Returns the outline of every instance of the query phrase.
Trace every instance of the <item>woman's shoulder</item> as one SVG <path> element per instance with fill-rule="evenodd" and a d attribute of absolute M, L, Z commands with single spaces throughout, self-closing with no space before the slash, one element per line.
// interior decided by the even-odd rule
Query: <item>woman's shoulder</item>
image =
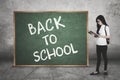
<path fill-rule="evenodd" d="M 105 28 L 109 29 L 109 25 L 105 25 Z"/>
<path fill-rule="evenodd" d="M 110 29 L 108 25 L 106 25 L 105 28 L 108 32 Z"/>

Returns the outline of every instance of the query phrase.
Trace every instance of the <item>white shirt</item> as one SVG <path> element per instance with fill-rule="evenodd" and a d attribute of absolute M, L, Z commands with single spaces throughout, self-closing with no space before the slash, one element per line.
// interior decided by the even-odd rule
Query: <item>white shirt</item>
<path fill-rule="evenodd" d="M 99 31 L 99 35 L 106 36 L 106 35 L 107 32 L 107 37 L 108 36 L 110 36 L 110 31 L 108 26 L 106 26 L 106 28 L 105 27 L 105 25 L 102 25 Z M 98 45 L 103 45 L 101 46 L 107 45 L 106 38 L 98 37 L 96 41 L 97 46 Z M 106 33 L 105 33 L 105 28 L 106 29 L 106 32 Z"/>

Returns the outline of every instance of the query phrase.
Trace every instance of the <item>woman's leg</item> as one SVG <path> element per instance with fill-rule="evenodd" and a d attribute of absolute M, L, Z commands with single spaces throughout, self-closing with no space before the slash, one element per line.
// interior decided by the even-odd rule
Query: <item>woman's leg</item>
<path fill-rule="evenodd" d="M 104 70 L 107 71 L 108 58 L 107 57 L 107 46 L 104 46 L 102 49 L 102 54 L 104 61 Z"/>
<path fill-rule="evenodd" d="M 97 58 L 96 71 L 89 74 L 91 75 L 95 75 L 99 74 L 99 69 L 101 61 L 101 47 L 97 45 L 96 46 L 96 50 Z"/>
<path fill-rule="evenodd" d="M 101 63 L 101 46 L 96 45 L 98 46 L 96 46 L 97 58 L 97 62 L 96 67 L 96 71 L 99 72 L 99 68 Z"/>

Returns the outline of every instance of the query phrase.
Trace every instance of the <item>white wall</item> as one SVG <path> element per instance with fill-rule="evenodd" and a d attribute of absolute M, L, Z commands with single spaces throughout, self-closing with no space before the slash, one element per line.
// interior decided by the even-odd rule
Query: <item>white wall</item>
<path fill-rule="evenodd" d="M 88 23 L 88 29 L 91 30 L 95 31 L 96 29 L 96 24 L 95 20 L 98 15 L 100 15 L 100 14 L 105 16 L 106 20 L 110 27 L 111 35 L 111 45 L 109 47 L 109 52 L 114 53 L 115 50 L 116 52 L 116 55 L 118 55 L 117 53 L 119 53 L 120 51 L 119 47 L 120 47 L 120 27 L 120 0 L 0 0 L 0 52 L 8 52 L 11 50 L 13 51 L 14 41 L 14 32 L 13 15 L 13 11 L 48 11 L 87 11 L 89 12 Z M 94 38 L 93 38 L 89 35 L 88 42 L 89 52 L 92 56 L 93 53 L 95 53 L 95 42 Z M 11 51 L 10 54 L 12 53 Z M 3 53 L 0 53 L 1 54 Z"/>

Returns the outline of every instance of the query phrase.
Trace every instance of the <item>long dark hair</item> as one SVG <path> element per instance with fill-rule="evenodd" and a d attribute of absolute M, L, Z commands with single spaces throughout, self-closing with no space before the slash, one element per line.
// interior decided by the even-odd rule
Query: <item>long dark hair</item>
<path fill-rule="evenodd" d="M 106 26 L 108 25 L 106 22 L 106 21 L 103 15 L 99 15 L 98 17 L 97 15 L 96 21 L 96 23 L 98 19 Z M 100 25 L 97 23 L 97 29 L 96 33 L 99 34 L 99 32 L 101 25 Z"/>

